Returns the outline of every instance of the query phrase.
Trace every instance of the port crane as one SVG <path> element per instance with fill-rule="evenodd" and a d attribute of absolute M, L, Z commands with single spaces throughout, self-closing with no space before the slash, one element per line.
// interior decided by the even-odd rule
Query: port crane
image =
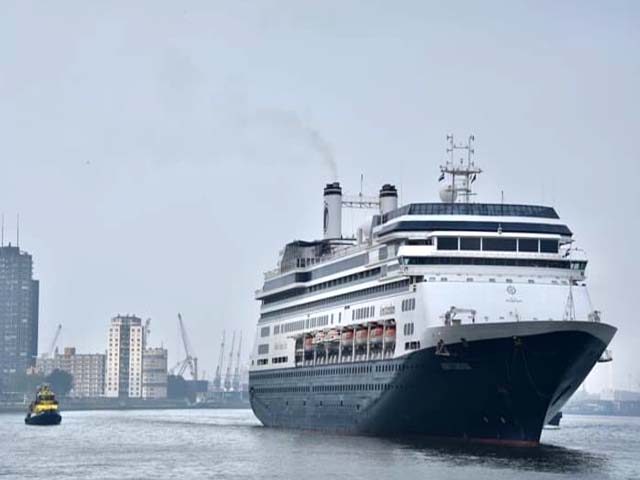
<path fill-rule="evenodd" d="M 145 349 L 146 351 L 148 340 L 149 335 L 150 337 L 151 332 L 150 328 L 151 318 L 147 318 L 143 330 L 143 335 L 142 339 L 143 345 L 143 353 Z"/>
<path fill-rule="evenodd" d="M 232 369 L 233 358 L 235 342 L 235 330 L 233 333 L 230 353 L 229 354 L 229 359 L 228 363 L 225 377 L 224 382 L 224 389 L 228 391 L 231 389 L 232 383 L 231 377 Z"/>
<path fill-rule="evenodd" d="M 242 339 L 242 330 L 240 333 L 238 345 L 238 349 L 236 361 L 236 365 L 233 377 L 232 384 L 232 389 L 236 391 L 240 391 L 240 361 L 241 357 Z"/>
<path fill-rule="evenodd" d="M 44 358 L 50 358 L 53 356 L 57 341 L 61 332 L 62 326 L 61 324 L 58 324 L 52 341 L 49 348 L 43 355 Z"/>
<path fill-rule="evenodd" d="M 193 354 L 193 350 L 190 344 L 181 314 L 178 313 L 179 328 L 180 334 L 182 340 L 186 358 L 176 364 L 169 372 L 173 375 L 182 376 L 189 367 L 189 372 L 193 380 L 198 380 L 198 360 Z"/>
<path fill-rule="evenodd" d="M 222 383 L 222 373 L 224 356 L 225 338 L 225 331 L 223 331 L 222 339 L 220 349 L 219 358 L 213 383 L 215 390 L 220 390 Z"/>

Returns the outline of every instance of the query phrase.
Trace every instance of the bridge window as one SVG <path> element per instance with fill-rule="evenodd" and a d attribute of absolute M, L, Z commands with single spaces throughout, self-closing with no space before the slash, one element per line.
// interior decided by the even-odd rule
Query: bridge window
<path fill-rule="evenodd" d="M 437 237 L 437 246 L 438 250 L 458 250 L 458 237 Z"/>
<path fill-rule="evenodd" d="M 460 250 L 481 250 L 481 239 L 477 237 L 460 237 Z"/>
<path fill-rule="evenodd" d="M 429 238 L 425 239 L 411 239 L 407 240 L 406 244 L 408 245 L 415 246 L 420 246 L 433 245 L 433 240 L 432 238 Z"/>
<path fill-rule="evenodd" d="M 558 241 L 556 240 L 541 240 L 540 243 L 540 252 L 545 253 L 558 253 Z"/>
<path fill-rule="evenodd" d="M 270 327 L 268 326 L 266 327 L 262 327 L 261 330 L 261 337 L 265 337 L 269 336 L 270 332 Z"/>
<path fill-rule="evenodd" d="M 510 238 L 496 238 L 488 237 L 483 239 L 483 250 L 488 251 L 516 251 L 517 243 L 516 239 Z"/>
<path fill-rule="evenodd" d="M 529 239 L 520 238 L 518 241 L 518 250 L 521 252 L 538 252 L 538 239 Z"/>
<path fill-rule="evenodd" d="M 262 344 L 258 345 L 258 354 L 268 354 L 269 350 L 269 344 Z"/>

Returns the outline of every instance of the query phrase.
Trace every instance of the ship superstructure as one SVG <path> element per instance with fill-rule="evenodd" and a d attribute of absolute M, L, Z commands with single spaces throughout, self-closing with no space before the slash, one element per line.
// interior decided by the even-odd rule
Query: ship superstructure
<path fill-rule="evenodd" d="M 261 306 L 250 370 L 250 394 L 253 411 L 265 425 L 375 435 L 417 434 L 532 445 L 538 443 L 542 427 L 575 391 L 604 352 L 616 329 L 600 321 L 600 313 L 592 307 L 585 281 L 586 255 L 575 246 L 573 233 L 552 207 L 521 204 L 474 203 L 473 184 L 482 171 L 473 161 L 473 136 L 466 145 L 455 144 L 450 136 L 449 159 L 441 168 L 441 203 L 412 203 L 399 207 L 397 189 L 389 184 L 383 185 L 377 198 L 344 198 L 339 182 L 329 184 L 324 188 L 323 239 L 312 241 L 295 241 L 285 245 L 276 269 L 266 273 L 263 287 L 255 293 Z M 353 205 L 378 208 L 367 227 L 359 229 L 354 239 L 342 236 L 341 209 Z M 454 154 L 463 148 L 468 158 L 455 161 Z"/>

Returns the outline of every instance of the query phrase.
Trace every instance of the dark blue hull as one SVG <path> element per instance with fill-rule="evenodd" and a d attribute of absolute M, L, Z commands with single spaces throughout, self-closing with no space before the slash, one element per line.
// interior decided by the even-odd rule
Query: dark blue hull
<path fill-rule="evenodd" d="M 25 419 L 25 424 L 41 426 L 56 425 L 60 424 L 62 419 L 60 414 L 56 411 L 42 411 L 44 412 L 27 415 Z"/>
<path fill-rule="evenodd" d="M 523 337 L 498 338 L 447 344 L 448 355 L 437 354 L 435 348 L 423 349 L 400 358 L 365 362 L 303 367 L 250 373 L 251 406 L 256 415 L 265 426 L 387 436 L 418 435 L 525 445 L 538 445 L 543 425 L 555 415 L 582 382 L 607 346 L 600 338 L 583 331 L 568 330 Z M 616 330 L 612 327 L 601 325 L 611 330 L 611 337 Z"/>

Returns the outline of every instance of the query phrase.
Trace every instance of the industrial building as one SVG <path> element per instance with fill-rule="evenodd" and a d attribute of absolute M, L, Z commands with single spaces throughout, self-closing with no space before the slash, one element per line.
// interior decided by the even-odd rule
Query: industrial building
<path fill-rule="evenodd" d="M 38 320 L 39 282 L 33 279 L 33 265 L 32 256 L 26 252 L 20 250 L 18 246 L 0 244 L 0 387 L 6 391 L 12 391 L 17 376 L 26 373 L 27 369 L 35 365 L 38 343 Z"/>
<path fill-rule="evenodd" d="M 48 375 L 52 372 L 57 369 L 65 371 L 73 376 L 73 385 L 72 390 L 68 393 L 70 397 L 82 398 L 103 396 L 105 392 L 105 368 L 106 354 L 77 354 L 75 347 L 66 347 L 63 354 L 55 353 L 53 357 L 39 357 L 36 362 L 36 370 L 43 375 Z"/>
<path fill-rule="evenodd" d="M 140 318 L 132 315 L 119 315 L 111 319 L 111 324 L 109 328 L 109 333 L 107 355 L 107 372 L 105 396 L 115 398 L 142 398 L 142 366 L 144 329 Z"/>
<path fill-rule="evenodd" d="M 167 366 L 168 354 L 166 349 L 162 348 L 146 348 L 144 351 L 142 365 L 142 397 L 146 399 L 165 399 L 167 396 Z"/>

